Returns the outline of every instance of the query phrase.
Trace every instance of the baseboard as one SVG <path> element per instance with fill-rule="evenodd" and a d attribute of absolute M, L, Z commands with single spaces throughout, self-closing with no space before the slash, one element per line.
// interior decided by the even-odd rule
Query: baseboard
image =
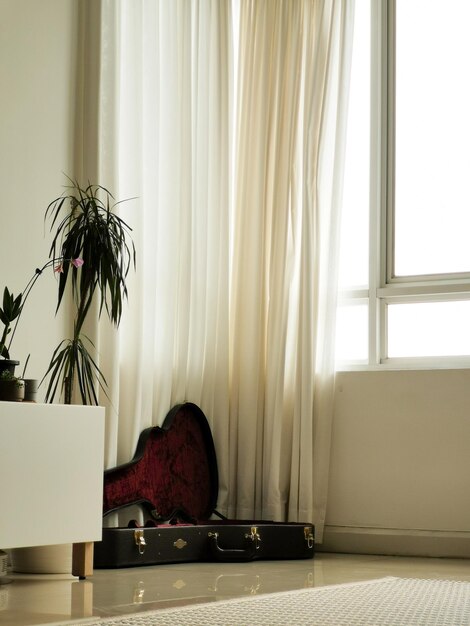
<path fill-rule="evenodd" d="M 316 545 L 316 552 L 330 552 L 383 555 L 458 558 L 470 558 L 470 532 L 452 531 L 438 531 L 356 527 L 325 525 L 322 544 Z"/>

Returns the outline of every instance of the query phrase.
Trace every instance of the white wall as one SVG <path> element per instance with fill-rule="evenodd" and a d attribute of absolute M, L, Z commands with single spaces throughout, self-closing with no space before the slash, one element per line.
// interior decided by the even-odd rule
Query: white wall
<path fill-rule="evenodd" d="M 44 225 L 44 212 L 49 202 L 61 193 L 66 182 L 64 174 L 74 175 L 74 90 L 76 71 L 76 44 L 77 2 L 73 0 L 0 0 L 0 298 L 5 284 L 16 294 L 23 289 L 37 266 L 43 265 L 47 260 L 51 237 Z M 66 333 L 63 314 L 55 319 L 56 291 L 55 277 L 50 272 L 40 278 L 28 302 L 12 347 L 11 356 L 23 362 L 31 352 L 27 376 L 41 378 L 45 372 L 53 349 Z"/>
<path fill-rule="evenodd" d="M 330 480 L 324 549 L 340 551 L 453 556 L 470 555 L 470 370 L 433 370 L 429 371 L 342 372 L 338 374 L 332 444 Z"/>

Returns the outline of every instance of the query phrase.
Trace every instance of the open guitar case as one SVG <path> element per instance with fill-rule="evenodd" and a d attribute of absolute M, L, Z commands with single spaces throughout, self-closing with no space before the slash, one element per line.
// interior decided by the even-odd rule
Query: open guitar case
<path fill-rule="evenodd" d="M 162 426 L 148 428 L 141 433 L 133 459 L 127 463 L 105 471 L 104 482 L 103 512 L 104 516 L 135 504 L 142 505 L 149 520 L 141 524 L 132 519 L 126 527 L 103 528 L 102 541 L 94 543 L 94 568 L 113 568 L 197 561 L 246 561 L 262 559 L 293 559 L 312 558 L 314 554 L 314 525 L 306 523 L 242 520 L 229 520 L 216 511 L 218 491 L 218 475 L 215 449 L 209 425 L 203 411 L 193 403 L 185 403 L 176 406 L 168 413 Z"/>

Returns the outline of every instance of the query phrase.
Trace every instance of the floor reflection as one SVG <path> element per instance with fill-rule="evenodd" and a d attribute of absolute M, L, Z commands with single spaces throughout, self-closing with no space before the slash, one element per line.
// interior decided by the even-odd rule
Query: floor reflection
<path fill-rule="evenodd" d="M 7 577 L 9 583 L 0 585 L 0 624 L 11 626 L 18 624 L 26 626 L 37 625 L 78 618 L 93 617 L 93 583 L 89 580 L 80 581 L 70 576 L 23 575 L 12 574 Z"/>
<path fill-rule="evenodd" d="M 444 578 L 456 580 L 470 580 L 470 571 L 467 560 L 347 555 L 318 554 L 312 560 L 237 563 L 193 563 L 110 570 L 95 570 L 94 575 L 83 582 L 65 575 L 34 575 L 10 574 L 11 584 L 0 584 L 0 626 L 41 626 L 65 621 L 127 614 L 155 609 L 248 596 L 391 576 L 425 578 Z"/>

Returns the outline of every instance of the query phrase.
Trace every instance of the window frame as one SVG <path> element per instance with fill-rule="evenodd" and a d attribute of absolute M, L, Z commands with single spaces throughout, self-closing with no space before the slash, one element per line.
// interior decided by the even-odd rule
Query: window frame
<path fill-rule="evenodd" d="M 402 357 L 388 358 L 387 305 L 392 304 L 420 302 L 438 302 L 454 300 L 470 300 L 470 273 L 394 276 L 394 199 L 395 159 L 395 64 L 396 0 L 371 0 L 371 83 L 370 184 L 369 252 L 369 287 L 344 290 L 339 295 L 339 304 L 359 304 L 369 299 L 369 331 L 368 362 L 340 362 L 336 368 L 341 370 L 378 368 L 387 369 L 466 368 L 470 366 L 470 356 Z"/>

